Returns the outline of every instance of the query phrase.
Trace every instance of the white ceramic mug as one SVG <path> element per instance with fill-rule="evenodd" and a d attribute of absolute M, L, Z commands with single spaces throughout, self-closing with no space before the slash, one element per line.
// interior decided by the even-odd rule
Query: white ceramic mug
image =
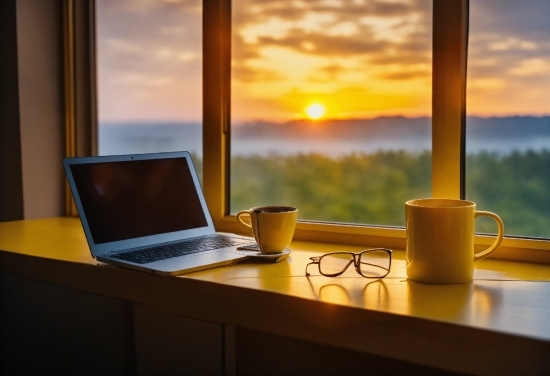
<path fill-rule="evenodd" d="M 455 199 L 430 199 L 419 199 L 407 201 L 405 205 L 406 223 L 406 269 L 408 279 L 418 282 L 437 284 L 449 284 L 470 282 L 473 278 L 474 262 L 487 256 L 496 250 L 502 241 L 504 230 L 503 223 L 499 216 L 491 212 L 477 211 L 475 202 Z M 487 250 L 474 254 L 475 219 L 479 216 L 488 216 L 494 219 L 498 226 L 498 235 L 493 244 Z"/>
<path fill-rule="evenodd" d="M 274 254 L 283 252 L 289 245 L 292 240 L 295 230 L 298 209 L 294 207 L 282 206 L 263 206 L 241 211 L 236 216 L 237 222 L 244 228 L 253 235 L 260 249 L 263 254 Z M 244 216 L 250 216 L 250 220 L 251 224 L 246 223 L 242 218 Z"/>

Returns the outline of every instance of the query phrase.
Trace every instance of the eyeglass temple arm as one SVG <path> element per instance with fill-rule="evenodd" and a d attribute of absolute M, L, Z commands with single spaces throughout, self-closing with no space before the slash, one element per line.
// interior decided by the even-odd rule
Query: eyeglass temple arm
<path fill-rule="evenodd" d="M 315 264 L 319 264 L 319 261 L 317 257 L 313 257 L 309 258 L 312 260 L 311 262 L 307 264 L 305 270 L 305 274 L 306 276 L 310 276 L 310 273 L 308 273 L 308 269 L 309 265 Z"/>

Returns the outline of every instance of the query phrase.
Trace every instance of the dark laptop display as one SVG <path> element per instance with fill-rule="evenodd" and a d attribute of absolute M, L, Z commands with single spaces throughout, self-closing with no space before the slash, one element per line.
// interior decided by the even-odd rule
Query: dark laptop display
<path fill-rule="evenodd" d="M 70 167 L 88 223 L 93 239 L 96 244 L 202 227 L 208 226 L 200 203 L 187 162 L 186 158 L 170 158 L 161 160 L 133 160 L 86 164 L 74 164 Z"/>

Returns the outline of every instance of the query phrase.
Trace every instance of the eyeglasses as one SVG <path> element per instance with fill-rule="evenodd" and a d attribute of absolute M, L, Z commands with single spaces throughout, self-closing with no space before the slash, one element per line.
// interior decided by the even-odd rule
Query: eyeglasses
<path fill-rule="evenodd" d="M 384 248 L 377 248 L 362 251 L 358 253 L 344 252 L 336 252 L 328 253 L 322 256 L 310 257 L 311 262 L 306 265 L 306 276 L 310 276 L 307 270 L 309 265 L 317 264 L 321 275 L 328 277 L 336 277 L 344 273 L 353 262 L 356 272 L 362 276 L 368 278 L 383 278 L 389 274 L 391 266 L 392 251 Z"/>

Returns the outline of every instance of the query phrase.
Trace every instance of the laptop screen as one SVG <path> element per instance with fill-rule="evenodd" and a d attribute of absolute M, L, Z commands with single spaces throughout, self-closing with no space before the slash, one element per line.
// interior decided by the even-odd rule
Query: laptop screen
<path fill-rule="evenodd" d="M 114 161 L 94 163 L 71 164 L 70 169 L 80 197 L 82 208 L 85 214 L 94 243 L 98 244 L 203 227 L 208 225 L 186 158 L 180 157 L 163 159 Z"/>

